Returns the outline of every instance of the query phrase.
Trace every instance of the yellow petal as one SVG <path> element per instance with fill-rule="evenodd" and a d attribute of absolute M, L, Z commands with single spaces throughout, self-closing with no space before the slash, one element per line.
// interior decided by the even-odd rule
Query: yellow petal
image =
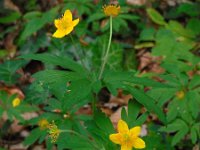
<path fill-rule="evenodd" d="M 76 26 L 79 22 L 79 18 L 72 21 L 73 26 Z"/>
<path fill-rule="evenodd" d="M 124 134 L 128 133 L 129 131 L 128 125 L 126 124 L 127 123 L 122 120 L 119 120 L 118 125 L 117 129 L 118 127 L 118 132 Z"/>
<path fill-rule="evenodd" d="M 139 149 L 145 148 L 145 143 L 141 138 L 137 138 L 133 140 L 133 147 Z"/>
<path fill-rule="evenodd" d="M 132 147 L 131 147 L 127 145 L 122 145 L 121 148 L 121 150 L 132 150 Z"/>
<path fill-rule="evenodd" d="M 67 27 L 69 28 L 65 29 L 65 35 L 67 35 L 72 32 L 73 28 L 73 26 L 70 26 L 72 27 Z"/>
<path fill-rule="evenodd" d="M 109 137 L 109 139 L 114 143 L 119 144 L 123 141 L 121 140 L 122 138 L 120 134 L 111 134 Z"/>
<path fill-rule="evenodd" d="M 137 137 L 138 137 L 141 131 L 141 127 L 140 126 L 136 126 L 136 127 L 130 129 L 130 135 L 132 138 Z"/>
<path fill-rule="evenodd" d="M 16 106 L 20 105 L 21 100 L 19 98 L 15 98 L 12 102 L 12 106 L 14 107 L 18 107 Z"/>
<path fill-rule="evenodd" d="M 56 30 L 56 31 L 53 35 L 53 37 L 57 38 L 61 38 L 65 36 L 65 34 L 66 36 L 65 31 L 61 30 Z"/>
<path fill-rule="evenodd" d="M 66 20 L 70 22 L 72 21 L 72 14 L 70 10 L 66 10 L 64 14 L 64 20 Z"/>
<path fill-rule="evenodd" d="M 56 28 L 59 28 L 60 26 L 61 20 L 59 19 L 55 19 L 54 22 Z"/>
<path fill-rule="evenodd" d="M 64 36 L 69 34 L 73 29 L 73 27 L 70 27 L 64 30 L 59 30 L 61 29 L 56 30 L 56 31 L 53 35 L 53 37 L 57 38 L 61 38 L 64 37 Z"/>

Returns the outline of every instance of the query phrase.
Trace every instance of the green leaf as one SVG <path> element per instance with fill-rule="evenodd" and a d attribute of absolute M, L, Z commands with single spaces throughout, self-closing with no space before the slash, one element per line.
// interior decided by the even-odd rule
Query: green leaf
<path fill-rule="evenodd" d="M 120 86 L 116 88 L 122 87 L 123 84 L 132 84 L 130 83 L 134 84 L 143 85 L 153 87 L 167 87 L 169 88 L 170 86 L 155 81 L 144 77 L 135 77 L 133 72 L 115 72 L 109 71 L 108 73 L 107 71 L 104 77 L 104 82 L 107 83 L 115 85 L 116 85 Z"/>
<path fill-rule="evenodd" d="M 126 90 L 129 91 L 138 102 L 143 105 L 149 110 L 147 111 L 151 111 L 157 114 L 159 119 L 164 123 L 166 123 L 166 119 L 164 114 L 161 108 L 159 107 L 155 104 L 155 100 L 150 97 L 147 95 L 142 91 L 132 87 L 128 86 L 126 86 Z"/>
<path fill-rule="evenodd" d="M 8 15 L 4 17 L 1 17 L 0 19 L 0 23 L 6 24 L 11 23 L 15 21 L 21 17 L 21 14 L 18 12 L 13 12 Z"/>
<path fill-rule="evenodd" d="M 60 66 L 66 69 L 71 69 L 69 70 L 75 71 L 80 73 L 80 75 L 84 75 L 86 74 L 86 70 L 80 65 L 74 61 L 72 60 L 68 57 L 62 56 L 58 56 L 45 53 L 46 54 L 27 54 L 29 55 L 20 56 L 20 58 L 30 59 L 42 61 L 42 62 L 51 64 Z"/>
<path fill-rule="evenodd" d="M 198 135 L 197 134 L 196 127 L 194 126 L 192 126 L 190 134 L 191 135 L 192 143 L 195 144 L 197 140 Z"/>
<path fill-rule="evenodd" d="M 124 67 L 126 70 L 133 70 L 137 68 L 137 65 L 138 63 L 136 59 L 137 55 L 136 57 L 136 51 L 133 49 L 128 49 L 124 51 L 124 57 L 123 61 Z"/>
<path fill-rule="evenodd" d="M 176 77 L 180 78 L 180 73 L 179 69 L 176 65 L 169 63 L 166 62 L 160 65 L 165 69 L 167 69 L 165 70 L 172 74 L 176 75 Z"/>
<path fill-rule="evenodd" d="M 92 88 L 91 87 L 91 82 L 89 80 L 85 79 L 81 79 L 79 80 L 71 81 L 70 85 L 68 87 L 68 92 L 65 93 L 63 100 L 62 98 L 62 103 L 63 109 L 72 112 L 74 112 L 79 108 L 85 104 L 89 102 L 91 102 L 91 97 L 89 97 L 91 93 Z"/>
<path fill-rule="evenodd" d="M 40 81 L 41 81 L 42 85 L 44 83 L 48 84 L 57 83 L 61 83 L 63 82 L 67 84 L 67 82 L 80 79 L 84 77 L 81 77 L 78 73 L 72 72 L 63 71 L 55 70 L 43 70 L 45 71 L 41 71 L 33 75 L 33 77 Z"/>
<path fill-rule="evenodd" d="M 160 128 L 160 131 L 164 131 L 168 133 L 172 133 L 182 129 L 184 127 L 188 125 L 181 119 L 176 119 L 176 120 L 169 124 L 165 127 Z"/>
<path fill-rule="evenodd" d="M 173 146 L 175 145 L 182 140 L 187 133 L 189 129 L 188 128 L 186 125 L 185 127 L 184 127 L 176 133 L 174 137 L 173 136 L 172 145 Z"/>
<path fill-rule="evenodd" d="M 145 122 L 148 115 L 146 114 L 148 113 L 145 113 L 139 116 L 139 115 L 141 108 L 141 104 L 140 104 L 136 101 L 132 100 L 129 100 L 127 113 L 124 107 L 121 112 L 121 116 L 122 120 L 126 121 L 129 127 L 131 128 L 135 126 L 140 126 Z"/>
<path fill-rule="evenodd" d="M 153 28 L 146 28 L 143 30 L 142 31 L 140 34 L 140 36 L 139 40 L 142 41 L 153 41 L 155 38 L 155 29 Z"/>
<path fill-rule="evenodd" d="M 115 131 L 112 124 L 110 120 L 104 113 L 99 110 L 95 111 L 94 115 L 94 119 L 98 127 L 104 132 L 109 135 L 110 134 L 115 132 Z"/>
<path fill-rule="evenodd" d="M 122 107 L 121 114 L 121 119 L 125 121 L 126 122 L 128 122 L 128 115 L 126 111 L 126 108 L 124 107 Z"/>
<path fill-rule="evenodd" d="M 113 144 L 109 139 L 109 135 L 113 133 L 115 133 L 115 131 L 111 122 L 109 118 L 103 113 L 99 110 L 96 110 L 94 113 L 94 117 L 92 121 L 90 121 L 86 122 L 87 129 L 95 140 L 95 141 L 101 145 L 101 147 L 104 147 L 104 149 L 116 149 L 116 144 Z M 99 149 L 101 149 L 100 146 Z"/>
<path fill-rule="evenodd" d="M 90 15 L 89 14 L 89 18 L 87 20 L 88 23 L 99 20 L 106 17 L 105 14 L 101 13 L 97 12 L 99 13 L 94 13 Z"/>
<path fill-rule="evenodd" d="M 34 129 L 33 129 L 28 137 L 25 139 L 24 144 L 27 145 L 31 145 L 37 141 L 41 135 L 41 130 L 38 128 Z M 46 132 L 45 130 L 44 132 Z"/>
<path fill-rule="evenodd" d="M 58 140 L 57 142 L 58 146 L 58 149 L 62 149 L 79 150 L 83 150 L 84 148 L 89 150 L 93 150 L 95 149 L 94 142 L 95 141 L 90 140 L 88 137 L 78 133 L 76 134 L 63 132 L 63 133 L 60 134 L 59 139 L 63 139 L 62 140 Z M 71 138 L 66 138 L 66 137 L 70 137 Z"/>
<path fill-rule="evenodd" d="M 154 99 L 155 99 L 158 105 L 159 106 L 161 107 L 174 96 L 177 91 L 177 89 L 172 88 L 168 89 L 170 88 L 152 88 L 151 90 L 147 91 L 147 94 Z M 166 94 L 163 94 L 164 93 Z"/>
<path fill-rule="evenodd" d="M 153 21 L 158 24 L 161 25 L 166 25 L 167 24 L 164 19 L 162 15 L 161 17 L 161 14 L 159 12 L 152 8 L 148 8 L 147 11 L 147 12 L 149 16 L 152 20 Z"/>
<path fill-rule="evenodd" d="M 192 91 L 193 88 L 198 88 L 200 85 L 200 76 L 198 75 L 194 75 L 189 83 L 189 87 Z"/>
<path fill-rule="evenodd" d="M 187 96 L 188 102 L 187 106 L 188 104 L 188 109 L 191 113 L 190 116 L 192 113 L 192 117 L 196 119 L 197 118 L 199 114 L 199 109 L 197 108 L 200 108 L 200 101 L 198 101 L 200 98 L 200 96 L 198 92 L 194 91 L 189 91 L 186 96 Z"/>
<path fill-rule="evenodd" d="M 19 43 L 20 43 L 25 40 L 34 33 L 36 32 L 43 27 L 48 23 L 53 21 L 53 20 L 56 16 L 57 13 L 56 12 L 58 11 L 58 7 L 55 7 L 50 10 L 44 13 L 43 14 L 42 16 L 31 18 L 26 24 L 24 29 L 21 34 L 19 39 Z"/>
<path fill-rule="evenodd" d="M 197 5 L 194 3 L 182 3 L 178 8 L 178 13 L 184 13 L 190 16 L 198 16 L 200 14 L 199 9 L 200 9 L 199 5 Z"/>
<path fill-rule="evenodd" d="M 4 111 L 4 110 L 0 105 L 0 116 L 2 116 Z"/>
<path fill-rule="evenodd" d="M 178 23 L 180 22 L 174 21 L 173 20 L 169 22 L 168 27 L 169 29 L 176 33 L 177 33 L 182 36 L 189 38 L 195 38 L 195 36 L 192 31 L 193 30 L 186 29 L 181 25 L 183 24 Z"/>
<path fill-rule="evenodd" d="M 186 28 L 192 31 L 193 31 L 194 36 L 195 35 L 199 35 L 200 33 L 200 19 L 194 18 L 192 18 L 188 21 L 187 26 Z"/>
<path fill-rule="evenodd" d="M 156 45 L 152 42 L 144 42 L 140 43 L 134 46 L 135 49 L 140 49 L 147 48 L 151 48 L 155 46 Z"/>
<path fill-rule="evenodd" d="M 174 120 L 177 116 L 180 108 L 178 101 L 174 100 L 176 101 L 172 101 L 169 105 L 168 108 L 167 117 L 167 121 L 170 122 Z"/>
<path fill-rule="evenodd" d="M 34 18 L 28 22 L 25 27 L 21 34 L 19 39 L 19 43 L 20 43 L 25 40 L 31 35 L 36 32 L 44 26 L 46 22 L 45 22 L 40 18 Z"/>
<path fill-rule="evenodd" d="M 7 61 L 2 64 L 0 64 L 0 81 L 2 81 L 6 83 L 7 84 L 12 84 L 16 82 L 17 82 L 18 77 L 19 79 L 19 74 L 16 74 L 16 71 L 25 64 L 25 61 L 21 60 L 13 60 L 11 61 Z"/>
<path fill-rule="evenodd" d="M 39 11 L 33 11 L 29 12 L 26 12 L 28 13 L 24 14 L 23 18 L 29 20 L 30 20 L 37 17 L 41 17 L 42 15 L 43 14 Z"/>
<path fill-rule="evenodd" d="M 120 14 L 118 17 L 122 19 L 132 21 L 133 22 L 135 20 L 141 19 L 139 18 L 141 17 L 131 14 L 132 15 L 128 14 Z"/>

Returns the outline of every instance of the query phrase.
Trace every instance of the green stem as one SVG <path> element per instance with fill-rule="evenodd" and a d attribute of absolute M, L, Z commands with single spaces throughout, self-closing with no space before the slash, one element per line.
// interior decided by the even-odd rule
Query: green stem
<path fill-rule="evenodd" d="M 77 60 L 80 60 L 81 63 L 84 68 L 86 68 L 86 67 L 83 61 L 77 52 L 78 51 L 78 47 L 76 45 L 76 43 L 75 43 L 73 38 L 71 34 L 70 33 L 70 38 L 72 42 L 75 49 L 74 53 Z"/>
<path fill-rule="evenodd" d="M 108 56 L 110 49 L 112 37 L 112 16 L 110 16 L 110 33 L 109 40 L 105 55 L 104 56 L 102 59 L 102 63 L 99 75 L 98 79 L 100 80 L 102 77 L 103 72 L 104 72 L 105 67 L 108 57 Z"/>

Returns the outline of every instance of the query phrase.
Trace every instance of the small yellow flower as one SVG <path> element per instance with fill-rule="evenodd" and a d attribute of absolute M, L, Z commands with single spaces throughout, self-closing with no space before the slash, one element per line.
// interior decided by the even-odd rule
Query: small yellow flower
<path fill-rule="evenodd" d="M 41 119 L 40 121 L 39 119 L 38 126 L 39 126 L 41 130 L 47 129 L 49 125 L 49 122 L 45 119 Z"/>
<path fill-rule="evenodd" d="M 74 20 L 72 20 L 72 14 L 70 10 L 66 10 L 62 18 L 58 19 L 55 19 L 54 22 L 55 26 L 57 29 L 55 33 L 54 32 L 53 37 L 57 38 L 61 38 L 73 31 L 74 27 L 79 23 L 79 18 Z"/>
<path fill-rule="evenodd" d="M 56 124 L 55 125 L 54 120 L 52 123 L 48 125 L 49 132 L 48 130 L 48 132 L 51 139 L 51 142 L 54 143 L 55 143 L 61 132 L 60 128 L 59 130 Z"/>
<path fill-rule="evenodd" d="M 12 102 L 12 106 L 14 107 L 18 107 L 16 106 L 20 105 L 21 100 L 19 98 L 15 98 Z"/>
<path fill-rule="evenodd" d="M 118 15 L 120 11 L 120 6 L 111 4 L 107 5 L 104 5 L 103 8 L 104 13 L 106 16 L 110 16 L 114 17 Z"/>
<path fill-rule="evenodd" d="M 121 146 L 121 150 L 132 150 L 132 146 L 133 147 L 137 149 L 140 149 L 145 148 L 145 143 L 142 139 L 138 137 L 140 133 L 141 129 L 139 126 L 134 127 L 129 130 L 128 125 L 122 120 L 121 119 L 118 123 L 118 127 L 117 128 L 119 133 L 115 134 L 111 134 L 109 137 L 111 141 L 117 144 L 120 144 Z"/>
<path fill-rule="evenodd" d="M 176 97 L 180 100 L 184 98 L 185 96 L 185 95 L 184 91 L 179 91 L 176 93 Z"/>

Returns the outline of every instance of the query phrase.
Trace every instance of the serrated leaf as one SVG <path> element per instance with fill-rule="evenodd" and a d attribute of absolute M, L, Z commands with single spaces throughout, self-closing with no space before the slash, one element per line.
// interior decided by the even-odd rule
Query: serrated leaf
<path fill-rule="evenodd" d="M 190 134 L 191 135 L 192 143 L 195 144 L 197 140 L 198 134 L 197 136 L 197 132 L 195 126 L 192 126 Z"/>
<path fill-rule="evenodd" d="M 176 145 L 180 140 L 181 142 L 181 138 L 182 140 L 187 133 L 188 133 L 189 129 L 187 125 L 185 124 L 183 125 L 182 125 L 181 129 L 177 132 L 173 138 L 172 142 L 172 146 Z"/>
<path fill-rule="evenodd" d="M 58 56 L 45 53 L 46 54 L 31 54 L 20 56 L 20 58 L 30 59 L 37 60 L 41 61 L 45 63 L 49 63 L 51 64 L 60 66 L 66 69 L 71 69 L 69 70 L 75 71 L 80 73 L 80 75 L 84 75 L 86 72 L 86 70 L 80 65 L 74 61 L 72 60 L 68 57 L 62 56 Z"/>
<path fill-rule="evenodd" d="M 16 74 L 16 71 L 25 64 L 25 61 L 21 60 L 14 60 L 10 61 L 7 61 L 2 64 L 0 64 L 0 81 L 2 81 L 8 84 L 12 84 L 16 82 L 19 76 L 20 75 Z"/>
<path fill-rule="evenodd" d="M 174 101 L 170 103 L 168 107 L 167 117 L 167 121 L 170 122 L 172 121 L 177 117 L 180 107 L 176 101 Z"/>
<path fill-rule="evenodd" d="M 109 135 L 110 134 L 115 132 L 115 131 L 111 122 L 109 118 L 107 117 L 106 116 L 104 113 L 99 110 L 97 110 L 94 114 L 94 119 L 98 127 L 103 131 Z"/>
<path fill-rule="evenodd" d="M 116 88 L 118 88 L 123 86 L 123 84 L 132 84 L 130 83 L 136 84 L 148 86 L 153 87 L 170 87 L 170 86 L 163 84 L 147 78 L 143 77 L 139 78 L 140 77 L 135 77 L 133 72 L 115 72 L 109 71 L 111 72 L 107 72 L 104 77 L 104 82 L 107 83 L 115 85 L 116 84 L 117 86 L 117 83 L 119 87 Z"/>
<path fill-rule="evenodd" d="M 171 20 L 168 25 L 168 28 L 174 32 L 177 33 L 182 36 L 189 38 L 195 38 L 195 36 L 192 31 L 192 30 L 185 29 L 182 25 L 182 24 L 176 21 L 173 21 Z"/>
<path fill-rule="evenodd" d="M 168 133 L 172 133 L 182 129 L 183 127 L 187 126 L 185 122 L 181 119 L 176 119 L 176 120 L 169 124 L 165 127 L 160 128 L 160 131 L 164 131 Z"/>
<path fill-rule="evenodd" d="M 184 13 L 190 16 L 198 16 L 200 14 L 199 9 L 200 9 L 199 5 L 197 5 L 194 3 L 183 3 L 178 7 L 177 11 L 178 9 L 178 13 Z"/>
<path fill-rule="evenodd" d="M 34 33 L 36 32 L 47 24 L 47 23 L 52 22 L 55 17 L 56 17 L 56 13 L 58 9 L 58 7 L 55 7 L 50 10 L 42 14 L 42 16 L 31 18 L 32 19 L 28 21 L 25 25 L 24 29 L 21 34 L 19 40 L 20 45 L 21 43 L 21 42 L 25 40 Z"/>
<path fill-rule="evenodd" d="M 34 129 L 33 129 L 30 134 L 24 141 L 23 143 L 26 145 L 31 145 L 38 140 L 41 135 L 41 130 L 38 128 Z"/>
<path fill-rule="evenodd" d="M 192 30 L 194 35 L 199 35 L 200 33 L 200 19 L 192 18 L 188 21 L 186 28 Z"/>
<path fill-rule="evenodd" d="M 135 126 L 140 126 L 144 123 L 147 118 L 148 114 L 146 113 L 143 114 L 139 116 L 140 111 L 141 107 L 141 103 L 140 105 L 137 101 L 131 100 L 129 100 L 127 113 L 126 110 L 124 108 L 122 109 L 121 116 L 122 116 L 121 118 L 125 121 L 126 121 L 129 127 L 131 128 Z"/>
<path fill-rule="evenodd" d="M 200 102 L 197 100 L 200 99 L 200 96 L 198 92 L 194 91 L 189 91 L 186 96 L 187 96 L 188 101 L 187 106 L 188 104 L 188 109 L 192 115 L 192 117 L 196 119 L 198 117 L 199 113 L 199 109 L 197 108 L 200 108 Z"/>
<path fill-rule="evenodd" d="M 126 85 L 126 90 L 129 91 L 138 102 L 146 107 L 148 111 L 149 111 L 153 112 L 157 114 L 159 119 L 164 123 L 166 123 L 166 119 L 164 114 L 161 108 L 159 107 L 155 104 L 155 100 L 150 97 L 147 95 L 142 91 L 132 87 Z"/>
<path fill-rule="evenodd" d="M 91 82 L 89 80 L 85 79 L 81 79 L 79 80 L 71 81 L 70 85 L 68 87 L 68 93 L 66 90 L 66 93 L 61 101 L 62 101 L 62 105 L 63 109 L 72 112 L 74 112 L 79 108 L 85 104 L 91 101 L 91 97 L 89 97 L 92 89 L 91 86 Z"/>
<path fill-rule="evenodd" d="M 125 121 L 126 122 L 128 122 L 128 115 L 124 106 L 121 111 L 121 119 Z"/>
<path fill-rule="evenodd" d="M 58 140 L 57 142 L 58 146 L 58 149 L 67 149 L 76 150 L 80 149 L 84 147 L 85 149 L 92 150 L 94 149 L 94 146 L 93 141 L 86 137 L 85 137 L 82 135 L 78 133 L 76 134 L 71 133 L 67 133 L 63 132 L 62 134 L 61 132 L 59 139 L 63 139 L 62 140 Z M 66 138 L 66 137 L 70 137 L 71 138 Z"/>
<path fill-rule="evenodd" d="M 200 84 L 200 76 L 198 75 L 194 75 L 189 83 L 189 88 L 192 89 L 199 86 Z"/>
<path fill-rule="evenodd" d="M 61 83 L 63 82 L 67 84 L 67 82 L 74 80 L 78 80 L 82 78 L 84 78 L 80 76 L 80 75 L 74 72 L 70 72 L 57 70 L 43 70 L 45 71 L 41 71 L 33 75 L 33 77 L 37 79 L 39 81 L 41 81 L 41 83 L 45 83 L 49 84 L 54 83 Z"/>
<path fill-rule="evenodd" d="M 107 149 L 116 149 L 116 144 L 113 144 L 109 139 L 109 135 L 113 133 L 115 133 L 115 131 L 111 122 L 109 118 L 103 113 L 99 110 L 98 110 L 96 111 L 95 111 L 93 120 L 89 122 L 86 122 L 87 126 L 87 130 L 91 133 L 93 137 L 96 141 L 98 143 L 103 146 L 102 147 L 102 148 Z"/>

